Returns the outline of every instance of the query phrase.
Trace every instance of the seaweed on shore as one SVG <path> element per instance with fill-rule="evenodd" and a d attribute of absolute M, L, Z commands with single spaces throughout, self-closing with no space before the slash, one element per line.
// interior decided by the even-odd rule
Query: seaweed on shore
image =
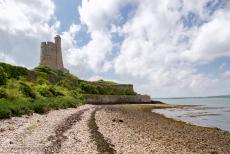
<path fill-rule="evenodd" d="M 44 153 L 47 154 L 59 153 L 63 142 L 66 140 L 66 136 L 64 136 L 64 133 L 70 129 L 73 125 L 82 119 L 82 114 L 89 109 L 83 109 L 85 110 L 81 110 L 73 114 L 68 117 L 60 124 L 56 127 L 55 131 L 55 135 L 48 138 L 48 140 L 51 140 L 51 145 L 46 147 L 45 146 Z"/>
<path fill-rule="evenodd" d="M 103 135 L 104 134 L 102 134 L 98 131 L 98 127 L 95 120 L 95 116 L 96 112 L 100 109 L 95 109 L 92 113 L 90 119 L 88 123 L 88 126 L 90 130 L 91 136 L 90 136 L 92 141 L 96 143 L 97 149 L 100 154 L 114 154 L 116 151 L 111 147 L 114 145 L 112 145 L 106 141 Z"/>

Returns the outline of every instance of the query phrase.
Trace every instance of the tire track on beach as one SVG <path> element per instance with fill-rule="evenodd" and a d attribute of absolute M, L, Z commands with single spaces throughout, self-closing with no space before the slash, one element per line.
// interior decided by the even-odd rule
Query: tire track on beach
<path fill-rule="evenodd" d="M 101 109 L 102 108 L 96 108 L 91 114 L 91 116 L 89 120 L 88 125 L 91 136 L 90 136 L 92 141 L 96 144 L 98 153 L 105 153 L 114 154 L 117 152 L 112 148 L 113 146 L 113 145 L 107 142 L 104 137 L 102 133 L 100 133 L 98 129 L 99 129 L 96 123 L 95 115 L 97 111 Z"/>
<path fill-rule="evenodd" d="M 48 140 L 51 141 L 51 145 L 45 147 L 44 152 L 45 154 L 49 154 L 58 153 L 60 151 L 62 144 L 67 138 L 68 137 L 64 136 L 64 133 L 70 129 L 73 125 L 82 119 L 82 114 L 86 111 L 90 109 L 83 109 L 73 114 L 68 117 L 55 128 L 55 134 L 54 136 L 52 135 L 48 137 Z"/>

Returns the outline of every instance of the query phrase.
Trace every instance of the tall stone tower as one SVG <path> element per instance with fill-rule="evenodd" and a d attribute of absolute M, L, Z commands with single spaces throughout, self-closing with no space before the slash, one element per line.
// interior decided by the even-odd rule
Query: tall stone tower
<path fill-rule="evenodd" d="M 63 61 L 62 58 L 61 43 L 61 38 L 58 34 L 55 38 L 56 52 L 56 61 L 58 70 L 60 70 L 64 69 Z"/>
<path fill-rule="evenodd" d="M 40 65 L 46 66 L 54 70 L 58 70 L 66 72 L 67 70 L 64 68 L 62 56 L 61 43 L 61 37 L 58 35 L 54 37 L 55 42 L 41 42 L 41 46 Z"/>

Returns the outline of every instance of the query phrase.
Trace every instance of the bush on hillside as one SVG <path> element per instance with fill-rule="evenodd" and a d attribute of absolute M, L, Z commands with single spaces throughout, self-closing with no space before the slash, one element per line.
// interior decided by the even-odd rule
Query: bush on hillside
<path fill-rule="evenodd" d="M 107 81 L 100 79 L 102 80 L 95 81 L 91 83 L 94 83 L 104 85 L 116 85 L 118 83 L 111 81 Z"/>
<path fill-rule="evenodd" d="M 24 114 L 29 114 L 34 112 L 37 113 L 45 113 L 50 110 L 53 109 L 58 109 L 71 107 L 75 107 L 83 102 L 82 101 L 82 100 L 64 96 L 64 97 L 49 98 L 37 99 L 32 100 L 30 99 L 18 99 L 13 101 L 13 102 L 6 99 L 0 99 L 0 119 L 9 118 L 12 116 L 20 116 Z"/>
<path fill-rule="evenodd" d="M 42 85 L 37 86 L 37 90 L 40 94 L 41 96 L 46 97 L 54 97 L 61 96 L 65 96 L 64 93 L 55 86 L 53 85 L 42 84 Z"/>
<path fill-rule="evenodd" d="M 36 81 L 39 85 L 45 84 L 49 84 L 49 81 L 43 78 L 39 77 L 38 77 Z"/>
<path fill-rule="evenodd" d="M 78 82 L 74 80 L 63 79 L 65 80 L 61 80 L 56 84 L 59 86 L 64 87 L 70 90 L 75 89 L 78 87 Z"/>
<path fill-rule="evenodd" d="M 89 82 L 81 80 L 80 83 L 80 88 L 82 93 L 87 94 L 92 94 L 109 95 L 137 95 L 137 93 L 127 90 L 119 89 L 114 89 L 112 84 L 111 86 L 111 83 L 107 84 L 103 80 L 103 83 L 104 84 L 100 84 L 102 83 L 102 81 L 100 81 L 101 83 L 93 82 Z"/>
<path fill-rule="evenodd" d="M 91 94 L 99 94 L 98 88 L 94 85 L 90 84 L 86 82 L 81 82 L 80 84 L 80 88 L 82 91 L 82 93 Z"/>
<path fill-rule="evenodd" d="M 8 96 L 5 89 L 1 88 L 0 89 L 0 99 L 4 98 L 8 98 Z"/>
<path fill-rule="evenodd" d="M 11 110 L 9 108 L 1 107 L 0 110 L 0 119 L 10 118 L 12 113 L 11 114 Z"/>
<path fill-rule="evenodd" d="M 49 86 L 47 84 L 43 84 L 38 86 L 37 85 L 37 90 L 41 96 L 46 97 L 53 97 L 53 93 L 51 91 L 50 93 Z"/>
<path fill-rule="evenodd" d="M 79 90 L 72 90 L 68 93 L 70 93 L 70 96 L 74 97 L 72 98 L 83 100 L 84 99 L 82 95 L 80 94 Z"/>
<path fill-rule="evenodd" d="M 35 99 L 36 97 L 36 95 L 32 88 L 28 85 L 26 83 L 20 82 L 20 84 L 19 91 L 27 97 L 29 97 Z"/>
<path fill-rule="evenodd" d="M 3 69 L 5 73 L 6 73 L 8 78 L 14 78 L 18 79 L 20 76 L 24 76 L 28 75 L 29 71 L 29 70 L 23 67 L 18 66 L 14 66 L 4 63 L 0 63 L 0 65 Z"/>
<path fill-rule="evenodd" d="M 33 69 L 37 72 L 49 74 L 51 74 L 56 76 L 57 74 L 58 73 L 46 66 L 39 66 Z"/>
<path fill-rule="evenodd" d="M 49 90 L 53 95 L 54 96 L 64 96 L 64 94 L 54 86 L 50 86 L 49 89 Z"/>
<path fill-rule="evenodd" d="M 46 101 L 46 103 L 36 102 L 34 102 L 32 106 L 32 108 L 35 113 L 39 113 L 42 114 L 47 112 L 47 110 L 48 112 L 50 108 L 49 107 Z"/>
<path fill-rule="evenodd" d="M 3 68 L 0 66 L 0 85 L 6 85 L 7 79 L 6 73 L 5 73 Z"/>

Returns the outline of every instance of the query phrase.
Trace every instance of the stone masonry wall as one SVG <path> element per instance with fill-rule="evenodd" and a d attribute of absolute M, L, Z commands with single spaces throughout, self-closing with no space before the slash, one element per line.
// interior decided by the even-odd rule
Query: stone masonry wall
<path fill-rule="evenodd" d="M 61 44 L 61 40 L 60 36 L 56 36 L 55 38 L 56 50 L 56 58 L 57 68 L 58 70 L 62 70 L 64 67 L 62 57 Z"/>
<path fill-rule="evenodd" d="M 90 104 L 123 104 L 121 103 L 126 104 L 132 103 L 136 104 L 149 103 L 151 102 L 151 100 L 150 96 L 144 95 L 130 96 L 132 95 L 96 95 L 86 94 L 84 95 L 85 101 L 85 103 Z"/>
<path fill-rule="evenodd" d="M 112 88 L 116 90 L 126 90 L 132 92 L 134 92 L 133 85 L 131 84 L 118 84 L 116 85 L 112 85 Z"/>
<path fill-rule="evenodd" d="M 61 45 L 61 40 L 60 36 L 56 36 L 55 39 L 55 43 L 53 42 L 42 42 L 41 45 L 41 50 L 40 65 L 48 66 L 50 68 L 56 70 L 64 70 L 63 62 L 62 58 Z"/>

